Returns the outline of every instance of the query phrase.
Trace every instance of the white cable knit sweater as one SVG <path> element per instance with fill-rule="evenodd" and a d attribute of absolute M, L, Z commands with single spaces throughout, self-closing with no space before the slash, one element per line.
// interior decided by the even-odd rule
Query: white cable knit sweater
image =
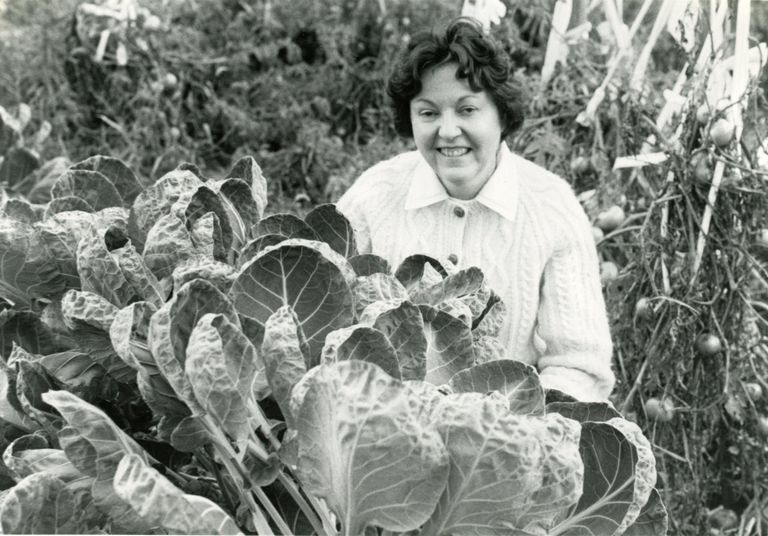
<path fill-rule="evenodd" d="M 502 143 L 497 169 L 475 198 L 465 201 L 449 197 L 436 175 L 418 151 L 407 152 L 373 166 L 356 181 L 337 203 L 337 207 L 353 223 L 360 253 L 374 253 L 386 258 L 394 268 L 408 255 L 422 253 L 440 259 L 449 258 L 460 267 L 478 266 L 482 269 L 490 285 L 501 297 L 508 309 L 508 319 L 500 334 L 508 357 L 537 366 L 544 388 L 556 388 L 584 401 L 605 400 L 615 384 L 611 364 L 612 346 L 599 276 L 598 260 L 589 222 L 568 184 L 556 175 L 514 154 Z"/>

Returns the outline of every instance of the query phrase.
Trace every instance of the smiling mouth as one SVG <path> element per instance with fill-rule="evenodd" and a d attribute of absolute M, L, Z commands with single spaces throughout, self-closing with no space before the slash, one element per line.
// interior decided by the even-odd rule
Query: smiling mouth
<path fill-rule="evenodd" d="M 459 148 L 453 147 L 443 147 L 436 150 L 442 155 L 448 157 L 458 157 L 466 155 L 470 152 L 470 148 L 457 147 Z"/>

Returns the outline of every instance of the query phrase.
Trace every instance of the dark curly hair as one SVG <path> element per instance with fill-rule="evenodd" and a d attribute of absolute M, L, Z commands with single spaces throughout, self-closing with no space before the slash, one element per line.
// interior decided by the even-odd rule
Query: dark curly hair
<path fill-rule="evenodd" d="M 461 17 L 451 21 L 443 31 L 422 32 L 414 36 L 398 59 L 388 81 L 386 89 L 394 115 L 394 125 L 397 132 L 404 137 L 413 137 L 410 115 L 410 101 L 422 90 L 421 78 L 428 69 L 448 63 L 458 63 L 457 78 L 466 80 L 473 91 L 487 91 L 499 111 L 504 136 L 511 134 L 521 126 L 524 118 L 523 91 L 512 75 L 508 56 L 496 41 L 485 35 L 479 22 L 472 18 Z"/>

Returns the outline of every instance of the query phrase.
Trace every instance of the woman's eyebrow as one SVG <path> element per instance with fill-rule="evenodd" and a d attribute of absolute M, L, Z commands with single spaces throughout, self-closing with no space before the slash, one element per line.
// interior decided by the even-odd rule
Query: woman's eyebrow
<path fill-rule="evenodd" d="M 479 98 L 479 95 L 474 93 L 469 93 L 458 98 L 456 102 L 461 103 L 467 100 L 471 99 L 475 99 Z M 421 103 L 436 106 L 434 102 L 424 97 L 417 97 L 412 100 L 413 103 Z"/>

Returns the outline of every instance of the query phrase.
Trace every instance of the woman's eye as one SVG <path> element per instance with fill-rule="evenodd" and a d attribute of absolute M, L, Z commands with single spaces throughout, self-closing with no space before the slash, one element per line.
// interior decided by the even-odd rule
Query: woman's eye
<path fill-rule="evenodd" d="M 421 110 L 418 115 L 421 117 L 427 118 L 431 118 L 435 116 L 436 115 L 434 111 L 430 110 Z"/>
<path fill-rule="evenodd" d="M 473 107 L 464 107 L 460 110 L 463 114 L 468 115 L 473 113 L 478 110 L 476 109 L 478 108 Z"/>

